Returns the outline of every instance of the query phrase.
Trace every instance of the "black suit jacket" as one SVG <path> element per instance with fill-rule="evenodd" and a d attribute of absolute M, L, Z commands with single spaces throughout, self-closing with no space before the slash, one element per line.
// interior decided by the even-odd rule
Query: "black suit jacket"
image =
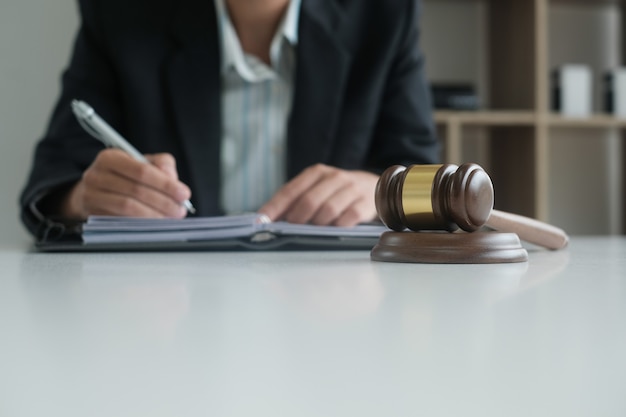
<path fill-rule="evenodd" d="M 45 137 L 37 144 L 32 171 L 21 197 L 22 219 L 32 233 L 40 237 L 54 222 L 37 212 L 38 201 L 55 190 L 76 182 L 102 148 L 101 144 L 87 135 L 76 122 L 70 107 L 71 99 L 81 99 L 91 104 L 99 114 L 144 153 L 170 152 L 176 157 L 180 177 L 192 190 L 192 200 L 200 216 L 219 214 L 221 118 L 220 51 L 216 14 L 212 0 L 79 0 L 82 24 L 76 39 L 71 61 L 62 78 L 62 92 Z M 363 169 L 379 173 L 392 164 L 433 163 L 438 159 L 438 148 L 431 118 L 430 98 L 423 71 L 423 60 L 418 47 L 418 4 L 416 0 L 303 0 L 299 22 L 294 99 L 288 126 L 288 177 L 293 177 L 306 167 L 316 163 L 323 163 L 346 169 Z"/>

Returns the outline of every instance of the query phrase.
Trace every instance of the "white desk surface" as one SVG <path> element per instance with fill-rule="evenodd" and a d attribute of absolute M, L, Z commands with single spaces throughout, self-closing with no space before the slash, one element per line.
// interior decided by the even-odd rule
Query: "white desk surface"
<path fill-rule="evenodd" d="M 29 253 L 27 248 L 0 247 L 0 417 L 241 416 L 456 416 L 626 416 L 626 238 L 574 238 L 568 250 L 557 252 L 531 250 L 529 263 L 493 265 L 432 265 L 371 263 L 368 252 L 56 254 Z"/>

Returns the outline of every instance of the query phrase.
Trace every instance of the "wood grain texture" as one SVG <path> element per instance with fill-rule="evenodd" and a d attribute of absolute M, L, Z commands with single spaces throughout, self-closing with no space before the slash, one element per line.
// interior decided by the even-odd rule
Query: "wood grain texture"
<path fill-rule="evenodd" d="M 468 264 L 508 263 L 525 262 L 529 259 L 527 251 L 523 248 L 517 235 L 513 233 L 481 232 L 468 233 L 462 232 L 455 233 L 437 232 L 386 232 L 381 237 L 379 243 L 371 250 L 371 259 L 375 261 L 388 262 L 415 263 Z"/>

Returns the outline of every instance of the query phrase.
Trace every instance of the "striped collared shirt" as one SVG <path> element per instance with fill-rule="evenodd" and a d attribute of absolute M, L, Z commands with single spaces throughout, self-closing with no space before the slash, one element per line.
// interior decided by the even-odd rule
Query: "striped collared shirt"
<path fill-rule="evenodd" d="M 270 51 L 271 67 L 257 58 L 244 52 L 229 16 L 224 0 L 215 0 L 220 30 L 222 62 L 222 96 L 221 197 L 222 207 L 226 213 L 236 213 L 254 211 L 267 202 L 286 180 L 286 156 L 287 122 L 292 107 L 293 85 L 295 70 L 295 49 L 297 44 L 298 20 L 301 0 L 291 0 L 289 7 L 272 41 Z"/>

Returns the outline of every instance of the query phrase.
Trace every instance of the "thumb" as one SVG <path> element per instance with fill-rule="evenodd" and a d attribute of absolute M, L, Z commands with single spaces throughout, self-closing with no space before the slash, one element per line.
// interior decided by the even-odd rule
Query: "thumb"
<path fill-rule="evenodd" d="M 167 153 L 160 153 L 156 154 L 152 154 L 144 155 L 149 162 L 157 167 L 161 170 L 165 172 L 174 179 L 178 180 L 178 174 L 176 166 L 176 160 L 171 154 Z"/>

